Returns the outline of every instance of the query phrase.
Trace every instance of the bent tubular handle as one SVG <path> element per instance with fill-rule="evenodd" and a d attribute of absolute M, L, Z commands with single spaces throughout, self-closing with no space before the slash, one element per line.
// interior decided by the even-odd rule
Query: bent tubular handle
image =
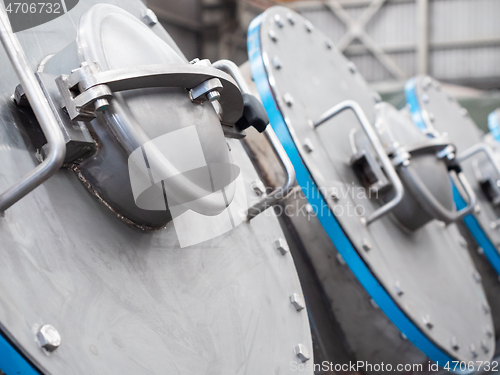
<path fill-rule="evenodd" d="M 448 224 L 460 220 L 473 211 L 477 200 L 476 196 L 462 172 L 456 173 L 458 180 L 462 186 L 467 196 L 465 200 L 469 203 L 466 207 L 459 211 L 451 211 L 442 206 L 440 202 L 435 198 L 417 174 L 412 170 L 411 166 L 401 166 L 400 171 L 401 178 L 404 180 L 415 199 L 419 202 L 426 211 L 438 220 L 442 221 Z"/>
<path fill-rule="evenodd" d="M 460 163 L 470 158 L 475 155 L 480 153 L 484 153 L 487 157 L 489 161 L 492 165 L 500 179 L 500 169 L 494 158 L 493 152 L 487 144 L 483 143 L 480 143 L 473 146 L 466 150 L 456 157 L 456 160 Z"/>
<path fill-rule="evenodd" d="M 371 124 L 359 104 L 351 99 L 340 103 L 330 109 L 322 115 L 320 119 L 313 123 L 313 128 L 316 129 L 323 124 L 338 114 L 350 108 L 354 112 L 361 124 L 370 142 L 378 156 L 382 164 L 390 182 L 395 190 L 394 198 L 370 214 L 366 219 L 366 225 L 369 225 L 390 212 L 401 202 L 404 194 L 404 187 L 391 161 L 382 146 Z"/>
<path fill-rule="evenodd" d="M 267 126 L 263 133 L 273 148 L 274 153 L 278 158 L 286 175 L 286 180 L 283 186 L 277 189 L 248 209 L 247 220 L 250 220 L 258 215 L 290 194 L 296 181 L 296 177 L 294 168 L 287 154 L 271 126 Z M 227 60 L 221 60 L 211 64 L 216 68 L 226 72 L 233 77 L 243 94 L 251 94 L 250 90 L 241 72 L 234 62 Z"/>
<path fill-rule="evenodd" d="M 47 141 L 49 150 L 47 155 L 43 162 L 27 174 L 19 181 L 0 194 L 0 212 L 3 212 L 28 194 L 37 187 L 56 173 L 62 165 L 65 157 L 66 151 L 64 138 L 57 121 L 28 62 L 17 37 L 13 32 L 7 15 L 4 8 L 0 5 L 0 38 L 6 52 L 14 68 L 33 111 L 38 121 Z"/>

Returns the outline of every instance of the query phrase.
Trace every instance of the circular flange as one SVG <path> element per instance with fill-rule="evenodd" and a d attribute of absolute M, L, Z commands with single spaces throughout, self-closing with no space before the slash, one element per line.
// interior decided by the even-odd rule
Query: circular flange
<path fill-rule="evenodd" d="M 253 77 L 272 124 L 294 165 L 298 181 L 328 235 L 346 263 L 375 302 L 408 339 L 431 359 L 442 364 L 451 360 L 490 359 L 495 342 L 485 331 L 491 324 L 491 317 L 483 308 L 487 303 L 481 284 L 474 280 L 476 273 L 468 253 L 460 244 L 460 238 L 455 224 L 444 227 L 434 221 L 413 234 L 401 230 L 388 216 L 367 227 L 353 209 L 357 207 L 370 213 L 380 205 L 365 194 L 357 194 L 360 185 L 349 165 L 352 149 L 349 141 L 351 132 L 360 129 L 360 124 L 352 113 L 342 113 L 315 130 L 311 125 L 330 108 L 345 100 L 354 100 L 359 104 L 373 125 L 375 119 L 374 107 L 379 97 L 371 92 L 353 64 L 349 62 L 334 48 L 329 40 L 301 16 L 283 7 L 273 7 L 252 22 L 248 36 L 248 49 Z M 341 196 L 339 202 L 333 202 L 325 193 L 336 187 Z M 397 348 L 378 349 L 397 352 Z"/>
<path fill-rule="evenodd" d="M 272 214 L 261 215 L 212 240 L 181 249 L 173 222 L 158 231 L 146 232 L 126 225 L 88 192 L 71 172 L 62 170 L 0 217 L 0 227 L 2 270 L 0 274 L 0 370 L 13 367 L 12 373 L 31 373 L 14 362 L 16 349 L 41 373 L 61 374 L 102 373 L 235 374 L 242 370 L 252 374 L 262 374 L 267 372 L 288 373 L 291 363 L 312 360 L 312 344 L 306 308 L 299 311 L 294 304 L 304 304 L 301 289 L 290 253 L 282 255 L 276 245 L 286 246 L 278 221 Z M 20 134 L 25 123 L 17 108 L 10 108 L 10 97 L 18 79 L 10 70 L 0 84 L 0 96 L 4 115 L 0 121 L 0 137 L 4 142 L 1 170 L 2 184 L 9 185 L 35 166 L 31 149 L 25 147 Z M 212 106 L 195 106 L 186 97 L 186 91 L 172 92 L 168 101 L 161 89 L 126 99 L 143 104 L 142 112 L 158 112 L 164 115 L 163 122 L 181 127 L 192 125 L 207 118 L 207 127 L 219 125 Z M 24 34 L 24 44 L 38 48 L 25 48 L 29 60 L 34 62 L 53 52 L 55 46 L 65 46 L 74 41 L 74 22 L 94 1 L 81 1 L 73 11 L 58 22 L 44 24 L 32 33 Z M 215 153 L 226 155 L 241 168 L 242 183 L 249 205 L 260 199 L 250 186 L 258 177 L 241 143 L 236 140 L 222 138 L 220 143 L 206 144 Z M 61 345 L 48 356 L 36 338 L 37 330 L 46 323 L 52 325 L 61 336 Z M 122 0 L 119 5 L 140 17 L 145 8 L 141 1 Z M 161 127 L 147 115 L 139 116 L 142 125 L 152 132 L 162 133 Z M 133 41 L 116 38 L 112 48 L 128 47 Z M 124 11 L 114 8 L 118 17 L 110 16 L 106 32 L 112 32 L 113 23 Z M 1 66 L 9 66 L 7 55 L 0 50 Z M 100 176 L 109 180 L 116 179 L 119 171 Z M 98 147 L 105 148 L 111 138 L 102 138 Z M 166 34 L 160 25 L 153 25 L 158 35 Z M 129 50 L 130 58 L 146 59 Z M 177 52 L 177 46 L 167 38 L 161 38 L 167 42 Z M 38 32 L 45 38 L 36 38 Z"/>

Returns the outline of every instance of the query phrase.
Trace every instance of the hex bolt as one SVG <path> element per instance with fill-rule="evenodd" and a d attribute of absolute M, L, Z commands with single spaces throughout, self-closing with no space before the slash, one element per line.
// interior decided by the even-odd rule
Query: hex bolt
<path fill-rule="evenodd" d="M 285 103 L 288 107 L 292 107 L 294 103 L 294 100 L 291 94 L 290 93 L 286 93 L 283 95 L 283 99 Z"/>
<path fill-rule="evenodd" d="M 339 195 L 337 191 L 337 189 L 333 188 L 332 188 L 329 193 L 330 193 L 330 197 L 334 202 L 338 202 L 340 200 Z"/>
<path fill-rule="evenodd" d="M 482 306 L 483 312 L 486 314 L 484 315 L 488 315 L 490 313 L 490 309 L 489 305 L 485 302 L 483 302 Z"/>
<path fill-rule="evenodd" d="M 450 340 L 450 342 L 451 346 L 454 351 L 458 351 L 460 348 L 458 344 L 457 340 L 455 336 L 452 336 Z"/>
<path fill-rule="evenodd" d="M 278 56 L 275 56 L 272 61 L 273 65 L 276 70 L 280 70 L 282 67 L 281 61 L 280 60 Z"/>
<path fill-rule="evenodd" d="M 277 13 L 274 17 L 275 22 L 276 24 L 279 28 L 283 28 L 284 25 L 280 15 L 278 14 Z"/>
<path fill-rule="evenodd" d="M 351 73 L 354 74 L 357 72 L 357 68 L 355 64 L 351 61 L 349 61 L 348 64 L 348 68 Z"/>
<path fill-rule="evenodd" d="M 269 30 L 268 35 L 273 42 L 277 42 L 278 39 L 276 34 L 274 30 L 270 29 L 272 30 Z"/>
<path fill-rule="evenodd" d="M 432 322 L 429 314 L 426 314 L 423 319 L 423 321 L 424 325 L 429 329 L 432 329 L 434 326 Z"/>
<path fill-rule="evenodd" d="M 340 265 L 345 266 L 346 264 L 345 260 L 344 259 L 340 253 L 337 253 L 336 257 L 338 262 L 339 262 Z"/>
<path fill-rule="evenodd" d="M 314 30 L 314 27 L 310 21 L 306 20 L 304 24 L 307 32 L 310 33 Z"/>
<path fill-rule="evenodd" d="M 474 357 L 472 358 L 477 358 L 478 356 L 475 345 L 472 342 L 469 347 L 472 355 Z"/>
<path fill-rule="evenodd" d="M 481 283 L 482 280 L 480 274 L 478 272 L 474 272 L 473 274 L 473 278 L 478 284 Z"/>
<path fill-rule="evenodd" d="M 396 281 L 394 287 L 397 295 L 401 297 L 404 293 L 403 289 L 402 289 L 399 281 Z"/>
<path fill-rule="evenodd" d="M 364 239 L 362 245 L 363 250 L 367 252 L 368 252 L 372 249 L 372 245 L 369 243 L 367 239 Z"/>
<path fill-rule="evenodd" d="M 295 25 L 295 18 L 293 14 L 292 13 L 288 13 L 287 16 L 287 18 L 289 22 L 292 26 Z"/>
<path fill-rule="evenodd" d="M 108 109 L 109 107 L 109 103 L 107 99 L 99 99 L 95 101 L 94 104 L 95 111 L 102 112 Z"/>
<path fill-rule="evenodd" d="M 61 342 L 61 338 L 59 333 L 52 325 L 46 324 L 41 327 L 37 333 L 36 336 L 41 347 L 48 352 L 52 352 L 56 350 L 60 346 Z"/>
<path fill-rule="evenodd" d="M 215 101 L 220 99 L 221 95 L 219 91 L 215 90 L 208 92 L 206 95 L 208 101 L 211 102 Z"/>
<path fill-rule="evenodd" d="M 146 24 L 150 26 L 154 25 L 158 23 L 158 19 L 156 15 L 152 10 L 148 8 L 147 10 L 143 12 L 143 19 Z"/>
<path fill-rule="evenodd" d="M 290 303 L 293 305 L 297 312 L 298 312 L 304 309 L 305 307 L 305 303 L 303 299 L 299 294 L 295 293 L 294 293 L 288 298 L 290 299 Z"/>
<path fill-rule="evenodd" d="M 307 153 L 312 153 L 314 151 L 314 147 L 311 140 L 308 138 L 306 138 L 303 145 L 304 149 Z"/>
<path fill-rule="evenodd" d="M 259 196 L 261 196 L 265 194 L 266 192 L 266 188 L 262 181 L 260 180 L 255 180 L 251 183 L 251 187 L 254 192 Z"/>
<path fill-rule="evenodd" d="M 484 353 L 487 354 L 489 352 L 489 348 L 487 344 L 487 341 L 484 339 L 482 339 L 481 342 L 481 347 Z"/>
<path fill-rule="evenodd" d="M 278 238 L 275 242 L 275 247 L 283 256 L 287 254 L 290 250 L 286 240 L 283 238 Z"/>
<path fill-rule="evenodd" d="M 294 351 L 297 357 L 303 362 L 305 362 L 309 360 L 310 358 L 310 356 L 307 349 L 306 348 L 303 344 L 299 344 L 295 346 Z"/>

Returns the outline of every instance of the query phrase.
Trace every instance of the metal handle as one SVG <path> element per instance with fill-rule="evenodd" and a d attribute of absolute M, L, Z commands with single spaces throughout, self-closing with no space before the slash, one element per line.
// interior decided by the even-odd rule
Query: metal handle
<path fill-rule="evenodd" d="M 354 112 L 361 124 L 368 138 L 379 158 L 382 164 L 390 182 L 395 190 L 394 198 L 373 212 L 366 220 L 366 224 L 367 226 L 387 214 L 397 206 L 402 201 L 404 194 L 404 187 L 391 161 L 382 146 L 372 126 L 358 103 L 352 100 L 348 100 L 340 103 L 330 109 L 322 115 L 320 119 L 313 123 L 313 128 L 316 129 L 324 123 L 345 110 L 350 109 Z"/>
<path fill-rule="evenodd" d="M 15 184 L 10 187 L 0 195 L 0 212 L 3 212 L 25 196 L 56 173 L 62 165 L 65 157 L 66 151 L 64 138 L 56 118 L 49 105 L 49 104 L 42 91 L 29 64 L 17 37 L 13 32 L 7 15 L 4 8 L 0 5 L 0 38 L 6 52 L 14 68 L 34 113 L 40 125 L 48 144 L 48 153 L 44 161 Z"/>
<path fill-rule="evenodd" d="M 473 146 L 466 150 L 456 157 L 456 160 L 460 163 L 479 153 L 484 153 L 487 157 L 490 162 L 500 178 L 500 169 L 495 160 L 493 152 L 487 144 L 483 143 L 480 143 Z"/>
<path fill-rule="evenodd" d="M 276 156 L 278 157 L 286 175 L 286 180 L 283 186 L 277 189 L 268 195 L 248 209 L 247 220 L 250 220 L 257 216 L 276 203 L 290 194 L 296 181 L 296 175 L 293 165 L 272 127 L 268 126 L 264 132 L 267 139 L 270 143 Z M 251 94 L 251 92 L 241 72 L 236 64 L 228 60 L 220 60 L 212 64 L 216 68 L 226 72 L 232 76 L 238 85 L 242 93 Z"/>
<path fill-rule="evenodd" d="M 410 166 L 401 166 L 400 171 L 401 176 L 414 197 L 423 207 L 426 211 L 438 220 L 448 223 L 458 221 L 473 211 L 477 201 L 476 196 L 462 172 L 456 173 L 457 177 L 467 196 L 468 205 L 460 211 L 451 211 L 442 206 L 440 202 L 436 199 L 419 177 L 411 168 Z"/>

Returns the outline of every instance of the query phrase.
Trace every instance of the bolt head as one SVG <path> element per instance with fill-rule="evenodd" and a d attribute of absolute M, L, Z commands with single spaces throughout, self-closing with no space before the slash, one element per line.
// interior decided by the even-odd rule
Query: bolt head
<path fill-rule="evenodd" d="M 287 254 L 290 250 L 287 241 L 283 238 L 278 238 L 275 242 L 275 247 L 283 256 Z"/>
<path fill-rule="evenodd" d="M 251 187 L 254 192 L 259 196 L 261 196 L 265 194 L 266 193 L 266 189 L 265 186 L 261 180 L 256 180 L 251 183 Z"/>
<path fill-rule="evenodd" d="M 474 211 L 476 214 L 480 214 L 481 212 L 481 206 L 477 205 L 476 205 L 474 209 Z"/>
<path fill-rule="evenodd" d="M 423 319 L 423 322 L 425 326 L 429 329 L 432 329 L 434 326 L 431 320 L 430 315 L 426 314 Z"/>
<path fill-rule="evenodd" d="M 363 250 L 367 252 L 371 250 L 372 249 L 372 245 L 367 241 L 369 240 L 364 239 L 363 242 L 362 246 Z"/>
<path fill-rule="evenodd" d="M 281 61 L 280 60 L 278 56 L 275 56 L 272 61 L 272 63 L 274 67 L 276 70 L 280 70 L 282 67 Z"/>
<path fill-rule="evenodd" d="M 291 94 L 289 93 L 285 93 L 283 97 L 283 99 L 285 103 L 288 107 L 292 107 L 294 103 L 294 100 Z"/>
<path fill-rule="evenodd" d="M 154 25 L 158 23 L 158 19 L 156 15 L 152 10 L 148 8 L 143 14 L 143 19 L 146 24 L 150 26 Z"/>
<path fill-rule="evenodd" d="M 473 278 L 478 284 L 481 283 L 482 279 L 479 273 L 478 272 L 474 272 L 473 274 Z"/>
<path fill-rule="evenodd" d="M 357 72 L 357 68 L 355 64 L 351 61 L 349 61 L 348 64 L 348 68 L 351 73 L 354 74 Z"/>
<path fill-rule="evenodd" d="M 314 151 L 314 147 L 311 140 L 308 138 L 306 138 L 303 145 L 304 149 L 307 153 L 312 153 Z"/>
<path fill-rule="evenodd" d="M 340 265 L 345 266 L 346 264 L 345 260 L 344 259 L 340 253 L 337 253 L 336 257 L 338 262 L 339 262 Z"/>
<path fill-rule="evenodd" d="M 472 355 L 474 357 L 472 358 L 477 358 L 478 356 L 475 345 L 472 342 L 469 347 Z"/>
<path fill-rule="evenodd" d="M 395 284 L 394 289 L 395 287 L 396 294 L 401 297 L 404 293 L 403 289 L 402 289 L 399 281 L 396 281 Z"/>
<path fill-rule="evenodd" d="M 314 31 L 314 27 L 310 21 L 306 20 L 304 24 L 307 32 L 310 33 L 313 31 Z"/>
<path fill-rule="evenodd" d="M 297 357 L 303 362 L 305 362 L 309 360 L 310 358 L 310 356 L 306 347 L 302 344 L 299 344 L 295 346 L 294 351 Z"/>
<path fill-rule="evenodd" d="M 294 13 L 288 13 L 287 16 L 287 18 L 289 22 L 292 26 L 295 25 L 295 18 L 293 14 Z"/>
<path fill-rule="evenodd" d="M 277 13 L 274 17 L 274 19 L 276 24 L 279 28 L 283 28 L 284 24 L 280 15 L 278 14 Z"/>
<path fill-rule="evenodd" d="M 215 90 L 211 91 L 206 94 L 207 99 L 209 102 L 213 102 L 220 99 L 221 95 L 219 91 Z"/>
<path fill-rule="evenodd" d="M 269 30 L 268 35 L 270 39 L 274 42 L 277 42 L 278 38 L 276 33 L 273 29 Z"/>
<path fill-rule="evenodd" d="M 297 310 L 295 311 L 300 311 L 304 309 L 305 308 L 305 304 L 304 300 L 299 294 L 295 293 L 293 293 L 290 297 L 290 302 L 294 307 Z"/>
<path fill-rule="evenodd" d="M 481 342 L 481 347 L 484 353 L 487 354 L 489 351 L 489 349 L 487 341 L 484 339 L 482 339 Z"/>
<path fill-rule="evenodd" d="M 467 109 L 463 108 L 462 109 L 461 107 L 460 112 L 463 117 L 467 117 L 468 116 L 468 112 Z"/>
<path fill-rule="evenodd" d="M 425 93 L 424 92 L 421 96 L 421 99 L 423 103 L 427 103 L 429 102 L 429 98 L 427 94 Z"/>
<path fill-rule="evenodd" d="M 457 340 L 455 336 L 452 336 L 450 340 L 450 342 L 451 346 L 454 351 L 458 351 L 460 349 L 460 345 L 459 347 Z"/>
<path fill-rule="evenodd" d="M 310 216 L 314 214 L 314 209 L 312 205 L 308 203 L 307 205 L 306 203 L 305 210 L 308 216 Z"/>
<path fill-rule="evenodd" d="M 331 199 L 335 202 L 338 202 L 340 200 L 339 195 L 337 191 L 337 189 L 332 188 L 330 191 L 330 195 Z"/>
<path fill-rule="evenodd" d="M 36 336 L 41 347 L 47 351 L 52 352 L 56 350 L 60 346 L 61 342 L 61 338 L 59 333 L 53 326 L 46 324 L 41 327 L 37 333 Z"/>

